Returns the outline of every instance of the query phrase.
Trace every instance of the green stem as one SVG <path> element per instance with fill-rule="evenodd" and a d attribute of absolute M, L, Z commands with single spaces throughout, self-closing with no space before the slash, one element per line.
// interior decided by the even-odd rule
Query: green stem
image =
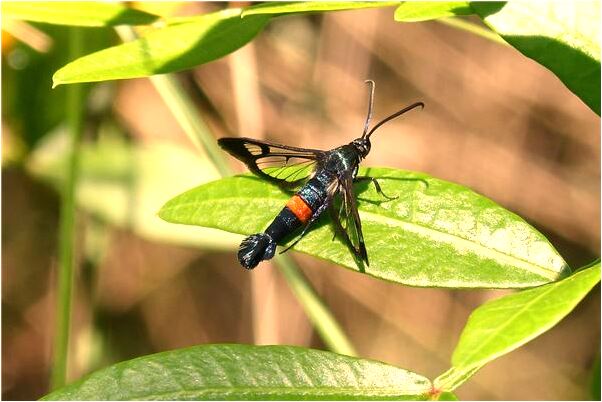
<path fill-rule="evenodd" d="M 196 111 L 195 106 L 189 98 L 184 95 L 185 91 L 175 77 L 169 73 L 164 75 L 157 75 L 149 77 L 154 86 L 174 116 L 189 138 L 200 151 L 205 154 L 217 169 L 221 176 L 227 176 L 234 173 L 228 164 L 210 131 Z"/>
<path fill-rule="evenodd" d="M 288 255 L 278 255 L 275 260 L 280 270 L 294 294 L 301 303 L 308 317 L 316 330 L 329 349 L 335 352 L 351 356 L 357 356 L 357 352 L 329 309 L 320 298 L 294 262 Z"/>
<path fill-rule="evenodd" d="M 207 155 L 222 176 L 228 176 L 234 173 L 217 144 L 210 131 L 204 123 L 194 104 L 186 94 L 186 92 L 172 74 L 150 76 L 151 81 L 178 122 L 193 143 L 199 150 Z M 350 341 L 332 314 L 303 275 L 297 265 L 289 256 L 279 256 L 275 261 L 317 332 L 332 351 L 343 354 L 355 356 L 356 353 Z M 136 38 L 135 31 L 130 27 L 123 26 L 116 29 L 123 41 L 129 41 Z"/>
<path fill-rule="evenodd" d="M 448 370 L 436 378 L 433 382 L 434 388 L 441 392 L 452 392 L 467 381 L 469 379 L 479 370 L 484 366 L 482 365 L 476 365 L 478 366 L 466 367 L 452 367 Z"/>
<path fill-rule="evenodd" d="M 70 145 L 66 179 L 63 190 L 61 207 L 59 239 L 59 261 L 55 337 L 54 335 L 53 364 L 51 378 L 51 388 L 55 389 L 64 385 L 66 380 L 72 297 L 72 290 L 74 263 L 75 221 L 75 201 L 77 177 L 79 162 L 79 144 L 83 129 L 83 108 L 84 98 L 82 85 L 69 85 L 67 89 L 67 118 L 70 134 Z M 69 36 L 70 59 L 75 59 L 82 54 L 83 44 L 83 30 L 72 28 Z"/>
<path fill-rule="evenodd" d="M 173 74 L 164 74 L 149 77 L 151 82 L 190 140 L 199 152 L 207 156 L 219 172 L 221 176 L 228 176 L 234 173 L 217 144 L 210 131 L 199 114 L 194 103 L 185 95 L 185 91 L 181 85 Z M 120 26 L 115 29 L 124 42 L 135 40 L 137 37 L 135 30 L 129 26 Z"/>

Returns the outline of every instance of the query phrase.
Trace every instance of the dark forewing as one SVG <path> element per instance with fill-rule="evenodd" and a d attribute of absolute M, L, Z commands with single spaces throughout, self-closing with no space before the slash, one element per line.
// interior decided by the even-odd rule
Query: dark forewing
<path fill-rule="evenodd" d="M 324 151 L 312 149 L 297 148 L 248 138 L 235 138 L 230 137 L 218 139 L 218 143 L 222 149 L 243 162 L 255 174 L 288 189 L 294 188 L 305 182 L 314 173 L 316 164 L 319 163 Z"/>
<path fill-rule="evenodd" d="M 367 253 L 364 242 L 360 219 L 353 187 L 353 180 L 350 176 L 341 180 L 339 193 L 341 202 L 338 211 L 334 203 L 331 207 L 331 215 L 338 232 L 342 235 L 343 239 L 351 249 L 357 257 L 369 264 Z"/>

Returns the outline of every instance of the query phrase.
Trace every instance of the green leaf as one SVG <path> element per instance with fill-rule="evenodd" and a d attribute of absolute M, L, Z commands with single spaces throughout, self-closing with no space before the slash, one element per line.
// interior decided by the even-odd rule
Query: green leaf
<path fill-rule="evenodd" d="M 420 2 L 411 1 L 402 3 L 395 11 L 394 20 L 402 22 L 415 22 L 461 15 L 470 15 L 475 13 L 470 6 L 469 2 L 455 1 L 456 2 L 438 1 L 428 1 Z"/>
<path fill-rule="evenodd" d="M 308 2 L 268 2 L 251 6 L 246 8 L 242 12 L 242 17 L 253 15 L 264 14 L 274 15 L 296 13 L 335 11 L 393 6 L 401 3 L 398 1 L 365 1 L 347 2 L 312 1 Z"/>
<path fill-rule="evenodd" d="M 310 400 L 391 399 L 424 400 L 431 389 L 430 381 L 420 375 L 376 361 L 354 358 L 327 352 L 290 346 L 208 345 L 204 345 L 146 356 L 117 364 L 96 372 L 81 380 L 47 395 L 44 400 L 211 400 Z"/>
<path fill-rule="evenodd" d="M 68 64 L 56 72 L 53 77 L 53 85 L 72 83 L 101 81 L 142 77 L 184 70 L 222 57 L 238 49 L 248 42 L 262 30 L 270 17 L 262 15 L 241 19 L 241 9 L 230 9 L 198 17 L 191 22 L 183 23 L 152 31 L 147 35 L 134 41 L 106 49 L 80 58 Z"/>
<path fill-rule="evenodd" d="M 549 69 L 574 93 L 596 113 L 600 115 L 600 1 L 585 1 L 573 2 L 558 0 L 554 1 L 536 2 L 519 0 L 505 3 L 493 2 L 471 2 L 472 7 L 492 29 L 498 33 L 509 43 L 526 56 L 531 58 Z"/>
<path fill-rule="evenodd" d="M 399 196 L 397 200 L 387 201 L 377 194 L 373 187 L 363 183 L 356 185 L 363 230 L 370 263 L 364 272 L 375 277 L 415 286 L 511 288 L 530 287 L 550 282 L 568 273 L 569 269 L 564 261 L 544 237 L 519 217 L 466 188 L 425 175 L 384 168 L 359 169 L 363 174 L 378 178 L 385 193 Z M 269 183 L 248 175 L 243 175 L 219 180 L 193 189 L 170 200 L 159 212 L 160 217 L 169 222 L 212 227 L 236 233 L 249 234 L 263 231 L 280 211 L 290 196 Z M 354 270 L 359 269 L 351 252 L 338 238 L 332 242 L 333 230 L 326 213 L 317 224 L 293 249 L 325 259 Z"/>
<path fill-rule="evenodd" d="M 572 311 L 575 307 L 600 280 L 600 265 L 598 261 L 594 266 L 580 271 L 561 281 L 536 288 L 512 294 L 486 303 L 475 310 L 470 317 L 452 357 L 452 369 L 435 380 L 435 388 L 452 391 L 484 365 L 493 360 L 518 348 L 551 328 Z"/>
<path fill-rule="evenodd" d="M 580 271 L 561 281 L 536 288 L 509 295 L 489 302 L 481 306 L 472 313 L 462 334 L 459 343 L 452 356 L 452 365 L 457 366 L 470 366 L 481 365 L 513 350 L 533 339 L 554 326 L 574 308 L 600 280 L 600 263 L 593 267 Z"/>
<path fill-rule="evenodd" d="M 63 25 L 94 27 L 124 25 L 139 25 L 150 24 L 158 19 L 158 16 L 123 6 L 121 3 L 114 2 L 30 2 L 8 1 L 2 3 L 2 16 L 15 19 Z"/>
<path fill-rule="evenodd" d="M 436 400 L 443 401 L 457 401 L 459 400 L 458 397 L 454 394 L 450 392 L 441 392 L 438 396 Z"/>

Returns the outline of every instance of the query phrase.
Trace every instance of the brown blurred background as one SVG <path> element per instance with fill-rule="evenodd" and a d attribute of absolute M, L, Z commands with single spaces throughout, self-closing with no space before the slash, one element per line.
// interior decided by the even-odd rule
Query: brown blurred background
<path fill-rule="evenodd" d="M 277 18 L 250 44 L 229 56 L 178 75 L 215 136 L 238 135 L 269 139 L 286 144 L 328 149 L 351 140 L 361 133 L 366 106 L 366 79 L 376 80 L 376 120 L 414 101 L 424 101 L 427 108 L 384 126 L 375 137 L 365 166 L 388 166 L 423 172 L 470 187 L 524 218 L 545 234 L 574 269 L 600 255 L 600 119 L 550 72 L 512 48 L 439 22 L 395 23 L 391 8 Z M 99 367 L 145 354 L 204 343 L 236 342 L 262 344 L 287 344 L 324 348 L 279 272 L 269 262 L 249 273 L 239 267 L 233 251 L 242 237 L 199 228 L 170 225 L 155 217 L 160 205 L 180 192 L 218 176 L 205 159 L 198 155 L 147 78 L 93 85 L 89 94 L 89 111 L 79 197 L 78 267 L 76 275 L 69 375 L 71 380 Z M 51 74 L 67 62 L 65 28 L 31 25 L 49 43 L 42 53 L 3 33 L 2 200 L 2 399 L 36 399 L 47 393 L 53 325 L 60 184 L 64 162 L 64 87 L 50 91 Z M 451 353 L 470 312 L 484 301 L 508 292 L 409 288 L 384 282 L 302 255 L 291 253 L 342 325 L 362 357 L 378 359 L 434 378 L 449 368 Z M 522 348 L 488 365 L 456 392 L 461 399 L 589 399 L 592 367 L 600 360 L 600 290 L 598 286 L 562 323 Z M 189 14 L 215 10 L 226 4 L 175 4 L 154 6 L 154 12 Z M 118 40 L 107 30 L 89 29 L 90 46 L 105 47 Z M 243 166 L 231 159 L 233 167 L 243 172 Z"/>

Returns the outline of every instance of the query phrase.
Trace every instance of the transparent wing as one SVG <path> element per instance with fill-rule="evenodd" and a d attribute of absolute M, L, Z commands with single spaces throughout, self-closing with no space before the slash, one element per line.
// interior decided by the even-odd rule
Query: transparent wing
<path fill-rule="evenodd" d="M 247 165 L 251 171 L 259 176 L 288 189 L 297 187 L 309 179 L 315 171 L 316 166 L 322 159 L 324 151 L 318 150 L 293 147 L 247 138 L 229 138 L 218 139 L 220 147 Z"/>
<path fill-rule="evenodd" d="M 363 236 L 360 219 L 353 187 L 353 179 L 350 177 L 340 180 L 337 202 L 333 203 L 330 209 L 330 213 L 336 229 L 353 253 L 360 259 L 366 262 L 366 265 L 369 265 L 368 258 Z"/>

